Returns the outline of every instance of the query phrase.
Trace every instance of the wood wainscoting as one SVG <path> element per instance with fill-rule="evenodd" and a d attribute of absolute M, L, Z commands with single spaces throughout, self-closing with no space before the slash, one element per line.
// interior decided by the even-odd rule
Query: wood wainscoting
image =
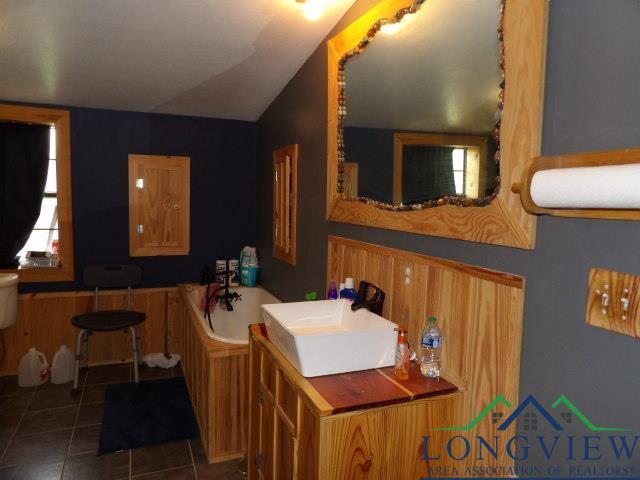
<path fill-rule="evenodd" d="M 436 316 L 444 335 L 443 362 L 443 377 L 457 385 L 462 393 L 460 407 L 456 409 L 454 425 L 467 426 L 500 394 L 514 407 L 518 403 L 520 360 L 524 297 L 524 277 L 485 269 L 451 261 L 379 246 L 338 237 L 330 236 L 328 242 L 328 278 L 337 280 L 349 276 L 356 281 L 365 280 L 376 284 L 386 292 L 383 316 L 394 322 L 408 327 L 410 345 L 417 349 L 428 316 Z M 500 421 L 494 425 L 491 418 L 487 418 L 465 433 L 491 439 L 498 434 L 502 438 L 511 438 L 515 433 L 515 422 L 504 432 L 497 431 Z M 501 447 L 497 459 L 482 465 L 513 466 L 513 459 L 507 457 L 505 449 Z M 471 467 L 477 456 L 476 445 L 472 443 L 472 449 L 467 461 L 458 463 L 459 468 L 467 462 Z M 493 411 L 505 414 L 505 404 L 497 404 Z M 407 276 L 410 283 L 404 283 Z"/>
<path fill-rule="evenodd" d="M 234 345 L 213 340 L 206 335 L 196 312 L 190 307 L 187 290 L 190 286 L 180 285 L 174 322 L 172 329 L 172 348 L 181 355 L 182 365 L 209 462 L 214 463 L 241 457 L 245 455 L 247 446 L 248 413 L 248 345 Z"/>
<path fill-rule="evenodd" d="M 18 316 L 16 324 L 0 332 L 0 375 L 13 374 L 17 373 L 20 360 L 30 347 L 34 347 L 45 354 L 50 363 L 61 344 L 65 344 L 75 351 L 76 339 L 79 330 L 71 324 L 71 317 L 94 310 L 94 293 L 90 291 L 70 291 L 66 292 L 36 293 L 19 295 Z M 175 303 L 176 288 L 133 289 L 134 309 L 146 313 L 148 319 L 140 326 L 143 354 L 164 351 L 168 325 L 170 325 Z M 131 342 L 129 332 L 117 331 L 115 332 L 100 332 L 90 337 L 89 360 L 91 364 L 122 362 L 132 359 Z M 102 309 L 126 308 L 127 298 L 126 290 L 105 291 L 100 291 L 100 305 Z"/>

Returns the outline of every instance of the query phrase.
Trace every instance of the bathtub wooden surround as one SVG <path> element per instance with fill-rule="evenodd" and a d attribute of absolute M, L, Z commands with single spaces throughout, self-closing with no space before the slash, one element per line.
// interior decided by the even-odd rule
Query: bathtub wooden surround
<path fill-rule="evenodd" d="M 182 365 L 209 462 L 214 463 L 244 456 L 247 448 L 247 401 L 248 345 L 234 345 L 212 340 L 204 333 L 198 314 L 189 305 L 187 286 L 181 285 L 178 289 L 176 315 L 172 332 L 173 347 L 182 357 Z"/>

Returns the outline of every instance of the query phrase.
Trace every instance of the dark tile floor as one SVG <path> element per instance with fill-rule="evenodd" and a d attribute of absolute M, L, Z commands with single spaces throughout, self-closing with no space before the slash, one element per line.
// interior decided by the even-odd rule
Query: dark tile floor
<path fill-rule="evenodd" d="M 96 455 L 99 438 L 105 389 L 109 383 L 123 383 L 132 379 L 132 364 L 116 364 L 90 368 L 81 378 L 81 395 L 70 396 L 71 385 L 46 384 L 36 388 L 26 389 L 18 387 L 16 376 L 0 377 L 0 480 L 109 480 L 124 479 L 157 480 L 242 480 L 237 468 L 238 460 L 209 466 L 200 440 L 184 440 L 100 456 Z M 182 375 L 179 367 L 168 370 L 141 367 L 141 381 Z"/>

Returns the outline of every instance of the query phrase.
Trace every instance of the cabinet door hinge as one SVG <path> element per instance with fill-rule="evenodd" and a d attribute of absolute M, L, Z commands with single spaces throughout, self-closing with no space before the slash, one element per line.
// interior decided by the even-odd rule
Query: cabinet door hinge
<path fill-rule="evenodd" d="M 257 394 L 257 400 L 259 404 L 263 404 L 264 402 L 264 393 L 262 389 L 263 388 L 259 388 Z"/>
<path fill-rule="evenodd" d="M 144 232 L 144 228 L 143 224 L 139 224 L 138 226 L 137 224 L 136 230 L 138 234 L 138 235 L 142 235 Z"/>
<path fill-rule="evenodd" d="M 254 465 L 259 468 L 260 467 L 263 465 L 264 461 L 264 456 L 260 453 L 256 453 L 254 459 Z"/>

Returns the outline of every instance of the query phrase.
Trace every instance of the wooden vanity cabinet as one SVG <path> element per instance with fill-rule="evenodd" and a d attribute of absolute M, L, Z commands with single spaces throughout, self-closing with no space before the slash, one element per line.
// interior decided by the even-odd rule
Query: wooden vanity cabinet
<path fill-rule="evenodd" d="M 250 359 L 249 438 L 248 461 L 250 480 L 342 480 L 354 478 L 383 479 L 417 479 L 427 475 L 435 468 L 444 468 L 444 464 L 429 463 L 422 458 L 423 435 L 430 435 L 435 441 L 442 435 L 430 426 L 451 425 L 460 396 L 455 386 L 443 379 L 439 385 L 409 394 L 407 389 L 385 376 L 385 369 L 305 379 L 268 340 L 263 326 L 252 325 L 249 351 Z M 339 388 L 347 381 L 351 388 L 330 393 L 329 385 L 334 384 Z M 374 392 L 373 397 L 369 398 L 369 388 Z M 381 405 L 380 397 L 388 397 Z M 359 398 L 355 401 L 351 398 L 354 394 Z"/>

